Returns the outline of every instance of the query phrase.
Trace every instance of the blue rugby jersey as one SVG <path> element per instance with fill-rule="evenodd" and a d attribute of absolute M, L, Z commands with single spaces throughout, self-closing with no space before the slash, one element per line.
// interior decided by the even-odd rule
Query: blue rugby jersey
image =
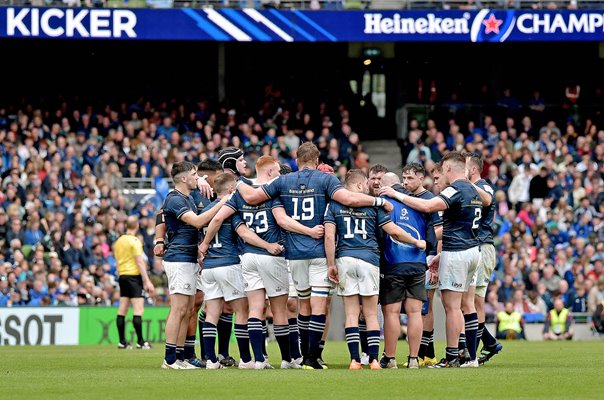
<path fill-rule="evenodd" d="M 479 245 L 480 241 L 478 235 L 482 217 L 482 202 L 478 193 L 471 183 L 463 178 L 454 182 L 442 191 L 438 196 L 446 203 L 447 207 L 443 214 L 443 250 L 448 251 L 462 251 Z"/>
<path fill-rule="evenodd" d="M 198 229 L 192 226 L 187 224 L 180 219 L 186 212 L 191 211 L 197 214 L 197 206 L 191 196 L 187 196 L 176 190 L 169 192 L 165 200 L 162 208 L 164 213 L 166 226 L 166 251 L 162 260 L 169 262 L 186 262 L 197 263 L 197 250 L 200 238 Z"/>
<path fill-rule="evenodd" d="M 274 217 L 272 211 L 274 200 L 269 200 L 258 205 L 251 205 L 247 204 L 239 193 L 235 192 L 225 204 L 236 212 L 240 218 L 240 223 L 244 223 L 262 239 L 270 243 L 276 243 L 281 241 L 281 230 Z M 266 250 L 244 242 L 243 249 L 243 253 L 253 253 L 274 256 Z"/>
<path fill-rule="evenodd" d="M 380 255 L 378 243 L 378 230 L 384 225 L 391 222 L 390 216 L 383 208 L 367 207 L 352 208 L 331 200 L 327 207 L 324 219 L 325 224 L 331 223 L 336 225 L 337 240 L 336 243 L 336 258 L 345 257 L 353 257 L 367 262 L 375 266 L 379 266 Z"/>
<path fill-rule="evenodd" d="M 495 215 L 495 210 L 496 206 L 495 201 L 494 190 L 490 184 L 484 179 L 479 179 L 475 184 L 486 192 L 490 194 L 492 199 L 492 202 L 490 206 L 484 206 L 482 209 L 482 217 L 479 230 L 478 236 L 481 243 L 494 244 L 494 239 L 493 226 Z"/>
<path fill-rule="evenodd" d="M 317 225 L 322 225 L 328 199 L 332 197 L 336 191 L 342 189 L 341 183 L 335 176 L 311 169 L 305 169 L 279 177 L 261 188 L 271 198 L 279 197 L 282 205 L 289 216 L 307 227 L 311 228 Z M 325 257 L 324 242 L 323 238 L 319 239 L 291 232 L 285 231 L 285 246 L 287 250 L 286 258 L 292 260 L 304 260 Z"/>
<path fill-rule="evenodd" d="M 242 222 L 238 214 L 236 213 L 224 221 L 211 242 L 206 255 L 203 261 L 203 268 L 205 269 L 238 264 L 240 263 L 240 253 L 239 238 L 235 230 Z M 210 209 L 220 201 L 217 199 L 204 208 L 204 212 Z M 204 228 L 204 235 L 207 229 L 208 228 Z"/>

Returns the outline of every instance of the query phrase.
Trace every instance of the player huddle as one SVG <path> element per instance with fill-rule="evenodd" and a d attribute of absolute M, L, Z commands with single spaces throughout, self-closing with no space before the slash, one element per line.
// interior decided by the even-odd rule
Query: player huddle
<path fill-rule="evenodd" d="M 481 158 L 456 152 L 447 154 L 433 175 L 441 193 L 437 197 L 422 187 L 426 171 L 417 163 L 403 168 L 403 186 L 398 177 L 377 164 L 366 177 L 361 170 L 348 171 L 343 185 L 333 174 L 319 170 L 319 150 L 311 143 L 304 143 L 297 151 L 298 172 L 288 173 L 270 156 L 260 157 L 256 164 L 257 179 L 253 182 L 240 176 L 246 166 L 240 149 L 228 148 L 219 153 L 219 162 L 205 161 L 197 167 L 187 161 L 174 164 L 171 172 L 176 188 L 167 196 L 157 223 L 155 254 L 162 257 L 169 284 L 171 307 L 166 324 L 166 347 L 162 369 L 222 368 L 226 365 L 237 365 L 242 369 L 271 369 L 266 352 L 266 307 L 270 305 L 275 335 L 281 354 L 280 368 L 326 369 L 321 354 L 328 319 L 329 299 L 334 289 L 344 300 L 346 338 L 351 358 L 350 369 L 361 369 L 365 363 L 372 369 L 397 368 L 395 357 L 401 313 L 408 315 L 409 356 L 406 367 L 473 367 L 479 365 L 476 348 L 482 332 L 484 362 L 502 349 L 484 328 L 484 295 L 495 261 L 491 224 L 493 217 L 493 190 L 480 178 Z M 446 313 L 447 346 L 445 357 L 438 363 L 434 355 L 431 312 L 422 317 L 422 306 L 438 287 Z M 234 331 L 241 359 L 238 364 L 228 355 L 229 318 L 235 312 Z M 384 351 L 379 359 L 380 332 L 378 304 L 384 315 Z M 198 323 L 201 337 L 202 360 L 195 357 L 195 337 Z"/>

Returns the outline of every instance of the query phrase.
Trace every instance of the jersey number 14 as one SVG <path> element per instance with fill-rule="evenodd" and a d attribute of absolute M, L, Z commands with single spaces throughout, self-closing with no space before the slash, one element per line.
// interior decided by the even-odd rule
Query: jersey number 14
<path fill-rule="evenodd" d="M 354 238 L 355 234 L 360 235 L 363 239 L 367 239 L 366 225 L 364 219 L 354 219 L 354 220 L 350 217 L 343 217 L 346 224 L 346 232 L 344 236 L 345 239 L 349 239 Z"/>

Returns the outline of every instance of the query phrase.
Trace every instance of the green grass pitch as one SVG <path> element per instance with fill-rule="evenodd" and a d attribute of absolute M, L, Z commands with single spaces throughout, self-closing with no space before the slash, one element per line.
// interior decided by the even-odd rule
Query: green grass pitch
<path fill-rule="evenodd" d="M 504 342 L 504 351 L 487 364 L 477 369 L 417 370 L 347 371 L 348 354 L 345 342 L 328 342 L 324 355 L 331 369 L 321 371 L 291 370 L 160 370 L 164 348 L 158 344 L 151 351 L 121 350 L 108 346 L 40 347 L 0 347 L 0 397 L 7 400 L 34 399 L 120 399 L 226 399 L 301 399 L 305 400 L 344 399 L 542 399 L 604 399 L 604 342 Z M 269 353 L 275 365 L 279 352 L 276 343 L 269 343 Z M 402 354 L 406 354 L 406 342 L 399 342 L 399 365 L 404 362 Z M 445 344 L 438 343 L 438 354 L 442 353 Z"/>

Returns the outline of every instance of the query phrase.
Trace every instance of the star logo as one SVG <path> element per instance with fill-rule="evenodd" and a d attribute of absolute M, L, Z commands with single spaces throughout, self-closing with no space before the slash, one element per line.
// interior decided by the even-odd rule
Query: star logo
<path fill-rule="evenodd" d="M 499 19 L 498 19 L 493 15 L 495 14 L 490 14 L 489 19 L 485 20 L 482 22 L 485 26 L 485 34 L 493 33 L 498 34 L 499 34 L 499 28 L 503 22 L 503 20 Z"/>

